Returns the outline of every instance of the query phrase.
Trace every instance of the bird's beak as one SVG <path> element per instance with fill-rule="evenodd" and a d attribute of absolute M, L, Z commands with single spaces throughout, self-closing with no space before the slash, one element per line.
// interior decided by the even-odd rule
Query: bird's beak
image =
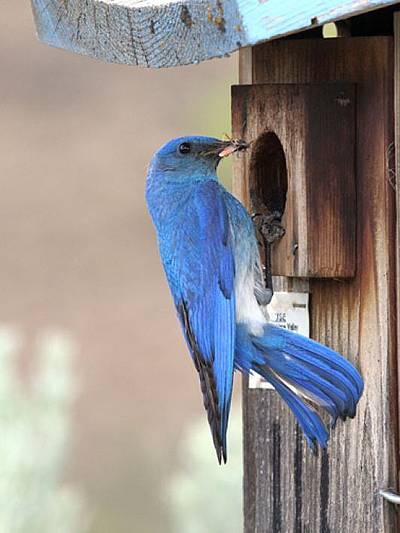
<path fill-rule="evenodd" d="M 249 147 L 248 143 L 241 139 L 230 139 L 230 140 L 222 143 L 222 149 L 218 154 L 220 158 L 223 158 L 228 156 L 234 153 L 235 152 L 245 151 Z"/>

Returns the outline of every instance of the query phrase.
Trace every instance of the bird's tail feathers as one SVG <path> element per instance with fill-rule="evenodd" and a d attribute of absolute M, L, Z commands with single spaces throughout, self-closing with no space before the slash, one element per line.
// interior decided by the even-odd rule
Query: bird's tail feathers
<path fill-rule="evenodd" d="M 363 391 L 363 381 L 359 373 L 352 364 L 339 354 L 328 348 L 308 338 L 270 324 L 266 324 L 263 335 L 259 337 L 252 335 L 244 324 L 238 326 L 235 362 L 236 368 L 246 372 L 255 372 L 271 383 L 293 412 L 309 443 L 314 450 L 316 442 L 322 447 L 326 446 L 329 436 L 327 429 L 312 404 L 315 404 L 325 409 L 331 417 L 331 427 L 333 428 L 338 417 L 344 419 L 355 416 L 356 407 Z"/>

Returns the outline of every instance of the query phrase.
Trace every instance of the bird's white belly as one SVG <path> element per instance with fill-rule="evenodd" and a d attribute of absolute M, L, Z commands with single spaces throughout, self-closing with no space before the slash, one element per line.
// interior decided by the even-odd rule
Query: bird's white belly
<path fill-rule="evenodd" d="M 247 325 L 250 333 L 256 336 L 262 336 L 265 324 L 267 323 L 267 319 L 258 303 L 254 293 L 255 285 L 254 271 L 250 272 L 248 271 L 237 275 L 235 282 L 236 312 L 236 317 L 237 323 L 243 323 Z"/>

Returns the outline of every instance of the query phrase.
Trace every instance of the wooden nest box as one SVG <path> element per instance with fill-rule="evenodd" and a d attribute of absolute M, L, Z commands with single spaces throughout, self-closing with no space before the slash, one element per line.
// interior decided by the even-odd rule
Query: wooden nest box
<path fill-rule="evenodd" d="M 354 420 L 338 425 L 331 438 L 328 450 L 312 456 L 294 419 L 273 390 L 244 387 L 244 504 L 246 533 L 386 533 L 399 531 L 396 506 L 380 496 L 379 489 L 399 488 L 398 364 L 400 261 L 400 195 L 396 180 L 399 173 L 400 133 L 400 29 L 399 2 L 380 0 L 264 0 L 59 0 L 31 0 L 40 39 L 49 44 L 108 61 L 156 68 L 194 63 L 239 50 L 239 85 L 232 88 L 232 113 L 233 135 L 253 141 L 250 151 L 235 161 L 234 192 L 250 209 L 265 212 L 281 211 L 286 234 L 274 247 L 272 267 L 276 290 L 309 293 L 311 336 L 344 354 L 361 370 L 366 388 Z M 326 38 L 326 23 L 335 23 L 332 38 Z"/>

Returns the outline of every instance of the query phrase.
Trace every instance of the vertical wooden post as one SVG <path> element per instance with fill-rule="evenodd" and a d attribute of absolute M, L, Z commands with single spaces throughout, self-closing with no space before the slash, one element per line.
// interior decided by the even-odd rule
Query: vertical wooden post
<path fill-rule="evenodd" d="M 397 531 L 396 510 L 378 495 L 379 488 L 397 487 L 398 421 L 396 290 L 396 201 L 387 155 L 394 138 L 393 89 L 393 39 L 389 37 L 357 37 L 323 40 L 284 40 L 257 46 L 252 49 L 250 67 L 246 58 L 242 58 L 240 83 L 296 83 L 353 82 L 357 87 L 356 203 L 357 247 L 356 274 L 353 278 L 338 280 L 280 278 L 276 280 L 277 287 L 289 290 L 309 289 L 311 296 L 311 336 L 342 353 L 359 367 L 365 381 L 365 391 L 355 419 L 344 424 L 340 422 L 332 434 L 328 451 L 314 457 L 307 448 L 304 439 L 291 414 L 274 391 L 244 389 L 244 505 L 246 533 L 306 532 L 337 533 L 384 533 Z M 249 188 L 240 175 L 246 176 L 238 161 L 235 173 L 234 191 L 249 205 Z"/>
<path fill-rule="evenodd" d="M 400 12 L 394 13 L 394 116 L 395 136 L 394 143 L 391 150 L 390 149 L 387 156 L 389 167 L 389 175 L 390 181 L 396 193 L 396 260 L 397 276 L 396 280 L 397 286 L 397 329 L 398 349 L 399 351 L 400 327 Z M 398 382 L 400 382 L 400 367 L 398 362 Z M 400 390 L 398 400 L 400 406 Z M 393 154 L 396 156 L 393 158 Z"/>

